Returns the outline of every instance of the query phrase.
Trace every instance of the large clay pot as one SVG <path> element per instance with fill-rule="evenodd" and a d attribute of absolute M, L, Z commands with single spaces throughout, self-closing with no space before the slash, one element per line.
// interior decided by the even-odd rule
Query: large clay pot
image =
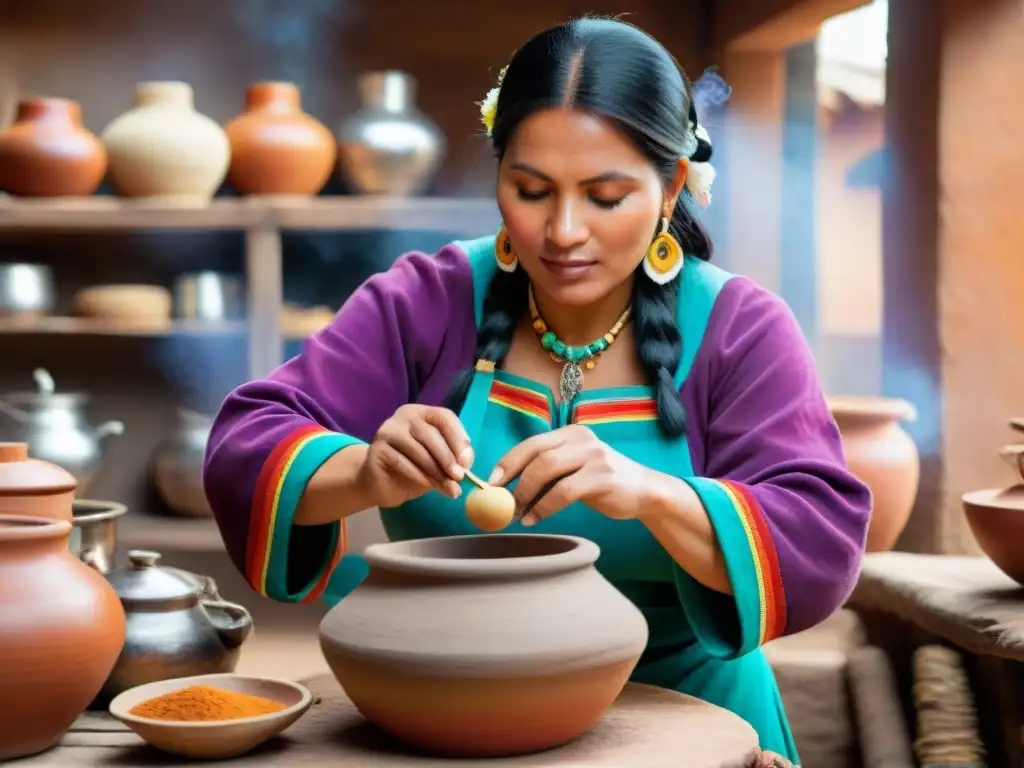
<path fill-rule="evenodd" d="M 873 504 L 867 539 L 867 552 L 890 551 L 908 522 L 917 494 L 920 474 L 919 452 L 913 440 L 900 426 L 900 422 L 916 420 L 916 411 L 910 402 L 894 398 L 863 396 L 837 396 L 828 398 L 829 406 L 841 432 L 848 469 L 870 488 L 873 496 Z"/>
<path fill-rule="evenodd" d="M 69 550 L 70 522 L 0 515 L 0 694 L 3 706 L 0 721 L 0 761 L 38 753 L 54 746 L 102 688 L 122 648 L 125 636 L 125 616 L 116 593 L 103 576 L 76 558 Z"/>
<path fill-rule="evenodd" d="M 0 190 L 17 196 L 34 197 L 84 196 L 92 194 L 100 185 L 107 167 L 107 153 L 101 142 L 83 126 L 81 108 L 78 102 L 59 98 L 31 98 L 19 102 L 15 121 L 0 134 Z"/>
<path fill-rule="evenodd" d="M 102 138 L 109 155 L 109 180 L 121 196 L 157 198 L 162 202 L 188 205 L 205 203 L 213 196 L 225 178 L 230 159 L 230 147 L 223 129 L 210 118 L 195 111 L 192 86 L 182 82 L 146 82 L 136 86 L 132 108 L 111 122 L 103 132 Z"/>
<path fill-rule="evenodd" d="M 322 189 L 334 168 L 337 152 L 336 142 L 330 131 L 320 122 L 303 112 L 299 90 L 293 83 L 267 82 L 250 85 L 246 95 L 246 112 L 224 126 L 231 145 L 231 159 L 228 181 L 239 194 L 279 195 L 314 195 Z"/>
<path fill-rule="evenodd" d="M 565 536 L 503 534 L 427 539 L 369 546 L 364 553 L 371 569 L 367 578 L 327 614 L 320 627 L 321 644 L 330 668 L 357 708 L 368 720 L 414 747 L 449 756 L 507 756 L 551 748 L 575 738 L 595 724 L 625 685 L 647 642 L 648 630 L 643 614 L 594 569 L 599 550 L 591 541 Z"/>
<path fill-rule="evenodd" d="M 362 104 L 361 109 L 342 123 L 338 133 L 340 156 L 339 169 L 344 180 L 361 193 L 403 196 L 420 192 L 432 178 L 443 158 L 446 147 L 444 135 L 433 121 L 416 107 L 416 80 L 406 73 L 397 70 L 363 73 L 359 78 L 359 88 Z"/>
<path fill-rule="evenodd" d="M 71 473 L 54 464 L 29 457 L 27 443 L 0 443 L 0 515 L 21 515 L 72 522 L 72 505 L 78 483 Z"/>

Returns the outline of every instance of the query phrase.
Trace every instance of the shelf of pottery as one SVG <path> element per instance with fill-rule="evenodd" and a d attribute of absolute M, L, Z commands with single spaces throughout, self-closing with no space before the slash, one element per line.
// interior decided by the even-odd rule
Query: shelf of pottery
<path fill-rule="evenodd" d="M 443 162 L 447 142 L 435 123 L 415 106 L 415 79 L 401 71 L 366 72 L 358 79 L 363 106 L 342 123 L 337 136 L 303 110 L 297 86 L 282 82 L 255 83 L 245 92 L 246 111 L 223 126 L 195 110 L 193 87 L 183 82 L 138 83 L 130 109 L 112 121 L 97 138 L 84 127 L 80 103 L 64 98 L 29 98 L 19 102 L 13 123 L 0 133 L 0 230 L 244 230 L 246 237 L 246 278 L 208 272 L 182 275 L 172 288 L 153 285 L 95 285 L 74 296 L 74 317 L 52 317 L 53 273 L 42 265 L 0 262 L 0 332 L 105 333 L 141 335 L 174 332 L 249 333 L 249 376 L 262 376 L 282 362 L 284 338 L 306 336 L 331 320 L 332 308 L 284 306 L 282 295 L 282 230 L 420 230 L 478 237 L 498 229 L 498 213 L 492 200 L 419 197 Z M 357 195 L 318 196 L 334 173 Z M 115 194 L 96 194 L 105 180 Z"/>

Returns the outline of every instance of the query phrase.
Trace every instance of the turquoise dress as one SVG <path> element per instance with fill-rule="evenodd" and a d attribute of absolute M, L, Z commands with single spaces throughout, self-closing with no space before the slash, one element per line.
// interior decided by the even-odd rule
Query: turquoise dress
<path fill-rule="evenodd" d="M 649 645 L 630 679 L 698 697 L 738 714 L 756 729 L 762 749 L 775 751 L 796 764 L 800 763 L 772 670 L 760 648 L 757 631 L 743 630 L 759 621 L 756 575 L 730 572 L 734 595 L 723 595 L 700 585 L 677 564 L 644 525 L 636 520 L 613 520 L 578 502 L 529 528 L 513 522 L 503 533 L 563 534 L 588 538 L 602 550 L 596 568 L 643 612 L 649 626 Z M 667 438 L 659 431 L 651 387 L 637 386 L 584 390 L 571 402 L 558 403 L 547 386 L 501 371 L 477 372 L 460 415 L 475 449 L 474 472 L 485 477 L 510 448 L 530 437 L 571 424 L 584 424 L 612 448 L 649 468 L 690 481 L 693 469 L 686 438 Z M 380 510 L 383 524 L 390 541 L 480 533 L 464 515 L 464 495 L 473 488 L 467 485 L 458 501 L 433 491 L 398 508 Z M 730 275 L 710 265 L 696 261 L 684 271 L 679 305 L 684 351 L 675 382 L 681 387 L 702 340 L 715 297 Z M 363 559 L 352 555 L 342 558 L 323 597 L 332 605 L 364 579 L 367 567 Z M 495 267 L 490 241 L 462 243 L 472 263 L 476 296 L 482 297 Z M 731 536 L 718 529 L 721 546 L 742 548 L 732 563 L 750 562 L 742 529 Z M 478 322 L 482 307 L 478 297 L 476 311 Z"/>

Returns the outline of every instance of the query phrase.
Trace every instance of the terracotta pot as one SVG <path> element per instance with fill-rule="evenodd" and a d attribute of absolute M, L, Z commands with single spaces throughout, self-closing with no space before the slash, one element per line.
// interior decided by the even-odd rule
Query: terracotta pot
<path fill-rule="evenodd" d="M 101 142 L 83 126 L 79 102 L 58 98 L 32 98 L 19 102 L 15 121 L 0 134 L 0 190 L 22 197 L 86 196 L 92 194 L 100 185 L 107 167 L 107 153 Z"/>
<path fill-rule="evenodd" d="M 867 552 L 890 551 L 907 524 L 918 491 L 920 464 L 917 446 L 900 425 L 900 421 L 916 420 L 916 411 L 910 403 L 900 399 L 865 396 L 837 396 L 829 398 L 829 406 L 841 432 L 847 464 L 851 472 L 870 488 L 873 496 L 873 505 L 867 540 Z"/>
<path fill-rule="evenodd" d="M 1008 576 L 1024 587 L 1024 548 L 1020 545 L 1024 537 L 1024 485 L 1017 485 L 1008 489 L 991 489 L 967 493 L 962 498 L 964 511 L 973 534 L 983 552 Z"/>
<path fill-rule="evenodd" d="M 48 462 L 29 458 L 28 447 L 26 443 L 0 443 L 0 515 L 20 515 L 72 522 L 72 505 L 78 483 L 74 476 L 66 470 Z"/>
<path fill-rule="evenodd" d="M 593 568 L 600 551 L 594 543 L 574 537 L 506 534 L 427 539 L 369 546 L 364 552 L 371 571 L 364 581 L 328 613 L 320 627 L 321 644 L 330 668 L 362 715 L 385 731 L 417 748 L 448 756 L 508 756 L 552 748 L 575 738 L 593 726 L 620 693 L 647 643 L 648 629 L 642 614 Z"/>
<path fill-rule="evenodd" d="M 100 691 L 124 644 L 126 619 L 116 593 L 103 576 L 76 558 L 69 550 L 70 522 L 0 515 L 0 688 L 3 700 L 3 715 L 0 719 L 0 760 L 17 758 L 44 751 L 54 745 Z"/>
<path fill-rule="evenodd" d="M 246 94 L 246 111 L 226 125 L 225 130 L 231 145 L 231 162 L 227 181 L 241 194 L 280 195 L 314 195 L 322 189 L 330 176 L 336 162 L 337 148 L 333 135 L 323 124 L 302 111 L 300 92 L 293 83 L 265 82 L 250 86 Z"/>
<path fill-rule="evenodd" d="M 119 194 L 129 197 L 157 198 L 171 204 L 193 205 L 208 202 L 224 180 L 230 159 L 230 147 L 223 129 L 212 119 L 195 111 L 192 86 L 181 82 L 147 82 L 136 86 L 132 108 L 109 124 L 102 134 L 109 156 L 109 179 Z"/>

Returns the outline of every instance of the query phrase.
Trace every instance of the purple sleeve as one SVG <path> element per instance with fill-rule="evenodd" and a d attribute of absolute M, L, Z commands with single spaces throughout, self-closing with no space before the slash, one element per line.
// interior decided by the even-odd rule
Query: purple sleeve
<path fill-rule="evenodd" d="M 474 336 L 472 279 L 465 253 L 449 245 L 436 254 L 410 253 L 400 258 L 388 271 L 371 277 L 348 299 L 330 325 L 307 340 L 301 353 L 265 378 L 245 383 L 229 394 L 214 421 L 204 461 L 204 487 L 231 559 L 255 590 L 275 600 L 311 601 L 320 595 L 345 549 L 344 525 L 305 527 L 292 525 L 293 514 L 309 477 L 334 453 L 352 444 L 371 441 L 380 425 L 402 405 L 419 400 L 425 394 L 440 398 L 452 377 L 435 375 L 441 369 L 456 370 Z M 433 387 L 437 392 L 423 393 L 423 386 Z"/>
<path fill-rule="evenodd" d="M 739 615 L 739 640 L 731 643 L 733 653 L 742 653 L 780 636 L 804 630 L 824 620 L 844 603 L 857 579 L 864 550 L 871 505 L 870 490 L 847 470 L 839 431 L 826 403 L 810 349 L 793 315 L 783 301 L 746 278 L 734 277 L 724 286 L 715 303 L 701 350 L 696 357 L 686 404 L 695 421 L 692 451 L 697 478 L 691 483 L 704 502 L 723 547 Z"/>

